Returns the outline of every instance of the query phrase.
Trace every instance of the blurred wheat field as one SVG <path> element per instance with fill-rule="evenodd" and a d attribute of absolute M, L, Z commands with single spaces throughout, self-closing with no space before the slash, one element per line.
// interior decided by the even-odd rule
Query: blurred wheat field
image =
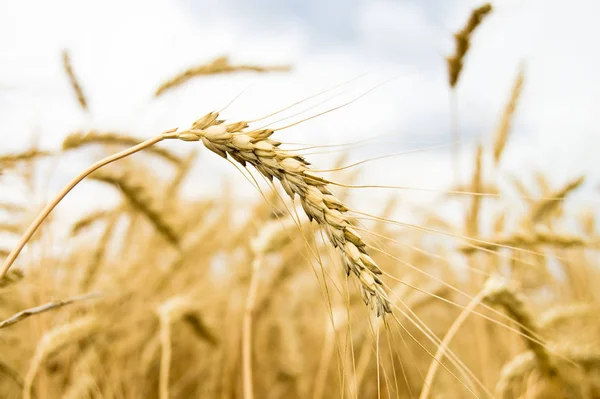
<path fill-rule="evenodd" d="M 187 128 L 172 129 L 137 151 L 143 140 L 123 133 L 97 130 L 65 133 L 62 150 L 56 153 L 32 146 L 22 152 L 0 153 L 0 188 L 11 193 L 0 201 L 0 259 L 6 263 L 0 285 L 0 388 L 2 398 L 461 398 L 600 398 L 599 236 L 595 221 L 598 209 L 568 206 L 572 194 L 591 181 L 581 174 L 564 181 L 540 170 L 524 170 L 520 176 L 506 176 L 501 163 L 511 139 L 511 126 L 527 76 L 525 66 L 520 66 L 493 132 L 475 150 L 468 180 L 458 168 L 444 190 L 357 184 L 363 162 L 377 162 L 377 156 L 354 163 L 347 159 L 346 146 L 292 145 L 278 132 L 313 118 L 335 117 L 336 106 L 323 113 L 296 114 L 306 99 L 251 121 L 238 120 L 223 111 L 208 110 Z M 108 157 L 126 149 L 131 155 L 96 169 L 80 185 L 97 185 L 119 197 L 117 205 L 91 210 L 72 224 L 50 213 L 28 238 L 22 253 L 11 252 L 42 208 L 33 201 L 13 201 L 9 198 L 33 198 L 42 160 L 57 160 L 92 147 Z M 216 196 L 191 198 L 182 194 L 182 186 L 205 157 L 216 155 L 239 170 L 256 193 L 251 201 L 239 200 L 238 188 L 225 185 Z M 268 75 L 287 72 L 291 66 L 234 63 L 227 57 L 220 57 L 169 78 L 157 87 L 154 96 L 173 95 L 190 80 L 243 71 Z M 450 107 L 456 113 L 457 89 L 473 36 L 493 7 L 487 4 L 472 11 L 464 27 L 454 34 L 456 52 L 447 58 Z M 84 87 L 66 50 L 61 60 L 81 111 L 90 113 Z M 372 215 L 357 207 L 360 197 L 377 190 L 385 191 L 387 205 Z M 402 201 L 403 192 L 426 191 L 440 206 L 415 207 Z M 460 143 L 459 115 L 453 114 L 453 145 Z M 168 148 L 173 139 L 186 142 L 185 155 Z M 313 153 L 327 154 L 326 162 L 312 162 Z M 441 209 L 448 203 L 458 210 L 453 216 Z M 410 223 L 398 218 L 399 211 L 413 215 Z M 361 97 L 347 106 L 360 108 Z"/>

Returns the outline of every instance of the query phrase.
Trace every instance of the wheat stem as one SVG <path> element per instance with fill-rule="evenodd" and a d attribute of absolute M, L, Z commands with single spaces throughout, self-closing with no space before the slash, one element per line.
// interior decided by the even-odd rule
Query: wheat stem
<path fill-rule="evenodd" d="M 252 274 L 247 298 L 244 310 L 242 333 L 242 350 L 243 394 L 243 399 L 253 399 L 254 395 L 253 393 L 252 352 L 252 324 L 258 290 L 260 274 L 259 271 L 262 264 L 262 256 L 258 253 L 252 263 Z"/>

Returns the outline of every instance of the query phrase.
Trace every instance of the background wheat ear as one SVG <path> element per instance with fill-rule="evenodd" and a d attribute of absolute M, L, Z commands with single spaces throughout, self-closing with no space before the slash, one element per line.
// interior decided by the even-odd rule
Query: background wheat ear
<path fill-rule="evenodd" d="M 475 9 L 474 8 L 465 26 L 454 34 L 455 44 L 455 53 L 447 58 L 448 73 L 450 86 L 454 88 L 457 84 L 462 71 L 464 59 L 470 47 L 471 36 L 477 27 L 481 24 L 483 20 L 492 10 L 492 4 L 487 3 Z"/>

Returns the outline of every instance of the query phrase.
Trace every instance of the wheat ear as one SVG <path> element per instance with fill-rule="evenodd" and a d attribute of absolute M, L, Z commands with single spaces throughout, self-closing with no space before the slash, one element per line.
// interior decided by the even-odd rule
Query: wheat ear
<path fill-rule="evenodd" d="M 273 71 L 289 71 L 291 66 L 269 66 L 247 65 L 242 64 L 238 65 L 231 65 L 228 58 L 224 56 L 216 58 L 212 61 L 206 64 L 190 68 L 168 80 L 162 83 L 155 92 L 155 98 L 161 95 L 165 92 L 180 85 L 193 78 L 198 76 L 219 74 L 236 72 L 239 71 L 250 71 L 263 73 Z"/>
<path fill-rule="evenodd" d="M 311 221 L 316 221 L 324 230 L 331 244 L 338 250 L 347 274 L 354 273 L 359 280 L 362 294 L 365 303 L 375 309 L 378 316 L 391 313 L 392 309 L 383 287 L 383 283 L 378 276 L 382 272 L 372 258 L 368 255 L 365 242 L 353 227 L 346 213 L 349 209 L 332 194 L 328 187 L 330 182 L 312 173 L 306 160 L 297 153 L 280 149 L 280 142 L 270 139 L 275 130 L 268 129 L 250 130 L 245 122 L 227 124 L 218 119 L 219 113 L 213 112 L 197 120 L 189 130 L 167 134 L 167 138 L 179 139 L 185 141 L 202 141 L 205 147 L 224 158 L 230 157 L 243 166 L 250 164 L 269 180 L 277 179 L 292 200 L 298 196 L 305 213 Z"/>
<path fill-rule="evenodd" d="M 491 4 L 487 3 L 473 10 L 464 28 L 454 34 L 455 42 L 455 53 L 451 56 L 447 57 L 447 62 L 450 86 L 454 88 L 458 81 L 462 70 L 464 57 L 469 49 L 471 36 L 476 28 L 480 25 L 486 15 L 492 11 L 492 7 Z"/>
<path fill-rule="evenodd" d="M 155 200 L 152 199 L 147 189 L 140 181 L 136 181 L 135 173 L 122 173 L 110 170 L 102 170 L 94 172 L 89 178 L 112 185 L 120 190 L 121 192 L 133 206 L 136 209 L 143 213 L 159 232 L 173 245 L 178 246 L 180 238 L 174 227 L 170 224 L 161 212 L 159 207 Z"/>
<path fill-rule="evenodd" d="M 549 198 L 544 199 L 536 203 L 532 208 L 530 217 L 532 222 L 538 222 L 548 215 L 560 205 L 567 195 L 581 186 L 584 182 L 586 176 L 581 176 L 570 181 L 563 187 L 555 193 L 551 194 Z"/>
<path fill-rule="evenodd" d="M 521 66 L 512 88 L 510 99 L 506 105 L 499 124 L 495 134 L 494 140 L 493 151 L 494 163 L 498 165 L 505 148 L 508 138 L 510 132 L 511 124 L 522 89 L 524 81 L 524 71 L 523 66 Z"/>
<path fill-rule="evenodd" d="M 167 300 L 159 306 L 156 310 L 160 323 L 160 334 L 161 356 L 159 383 L 159 399 L 169 399 L 169 391 L 170 367 L 172 356 L 171 331 L 173 323 L 191 314 L 198 309 L 198 305 L 188 298 L 179 296 Z"/>
<path fill-rule="evenodd" d="M 502 281 L 497 280 L 491 282 L 485 297 L 485 300 L 495 305 L 503 307 L 508 314 L 518 323 L 521 331 L 527 338 L 525 343 L 534 355 L 539 369 L 545 376 L 550 377 L 556 376 L 558 371 L 545 347 L 536 339 L 538 328 L 531 315 L 526 309 L 524 302 L 516 292 L 510 288 Z"/>
<path fill-rule="evenodd" d="M 63 58 L 63 65 L 65 72 L 74 91 L 77 97 L 78 102 L 82 109 L 87 110 L 88 108 L 87 101 L 82 89 L 76 77 L 72 67 L 70 56 L 68 51 L 64 50 L 62 54 Z"/>

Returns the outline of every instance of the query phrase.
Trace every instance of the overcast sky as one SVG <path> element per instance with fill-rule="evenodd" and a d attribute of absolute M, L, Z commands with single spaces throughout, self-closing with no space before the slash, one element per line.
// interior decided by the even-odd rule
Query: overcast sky
<path fill-rule="evenodd" d="M 320 144 L 341 143 L 379 135 L 387 135 L 353 152 L 353 159 L 363 159 L 405 150 L 439 148 L 374 163 L 363 174 L 363 182 L 442 188 L 451 182 L 449 97 L 444 56 L 453 52 L 452 32 L 461 27 L 477 2 L 466 0 L 253 0 L 42 1 L 0 1 L 0 151 L 24 149 L 33 133 L 41 133 L 43 147 L 56 150 L 67 133 L 80 129 L 109 129 L 147 137 L 170 127 L 185 126 L 207 112 L 221 108 L 244 89 L 243 94 L 224 114 L 229 120 L 252 119 L 367 72 L 366 76 L 337 90 L 341 95 L 302 116 L 308 116 L 353 98 L 383 82 L 380 87 L 349 106 L 277 134 L 281 140 Z M 476 142 L 489 143 L 521 61 L 526 65 L 526 81 L 503 166 L 505 174 L 544 169 L 558 185 L 584 171 L 590 174 L 592 186 L 597 185 L 598 170 L 600 85 L 600 53 L 598 49 L 600 4 L 597 0 L 502 0 L 493 2 L 495 10 L 476 33 L 458 89 L 463 170 L 466 176 Z M 293 64 L 294 72 L 261 76 L 250 74 L 198 79 L 153 101 L 152 94 L 161 81 L 192 65 L 205 62 L 219 55 L 229 55 L 235 63 Z M 198 191 L 221 185 L 223 177 L 233 174 L 229 164 L 207 153 L 202 155 Z M 89 100 L 90 112 L 81 112 L 61 67 L 61 49 L 69 49 L 75 71 Z M 69 156 L 49 177 L 49 191 L 56 191 L 77 169 L 92 161 L 90 157 Z M 186 151 L 190 144 L 166 143 L 177 151 Z M 327 157 L 315 157 L 316 165 L 327 164 Z M 88 196 L 74 195 L 85 203 Z"/>

